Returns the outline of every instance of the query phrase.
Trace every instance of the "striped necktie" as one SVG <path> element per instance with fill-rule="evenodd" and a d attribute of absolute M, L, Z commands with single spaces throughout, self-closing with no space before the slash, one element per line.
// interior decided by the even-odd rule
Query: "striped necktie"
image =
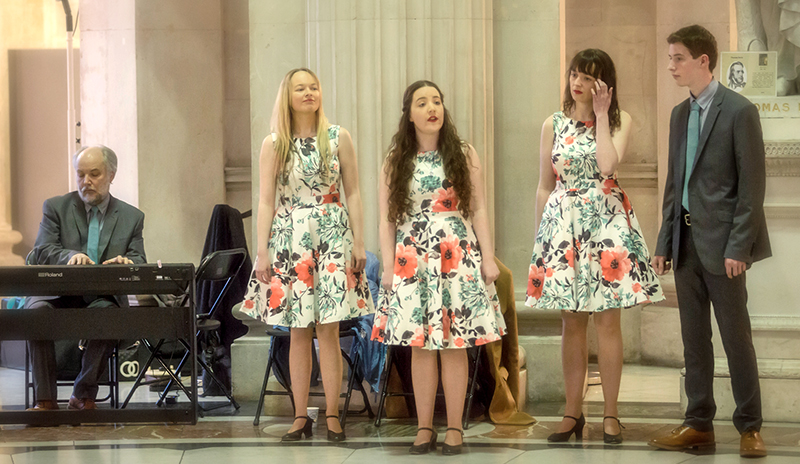
<path fill-rule="evenodd" d="M 693 168 L 697 153 L 697 149 L 699 141 L 700 131 L 700 107 L 697 101 L 691 102 L 691 108 L 687 128 L 686 161 L 682 200 L 682 204 L 685 210 L 689 212 L 688 189 L 688 184 Z"/>
<path fill-rule="evenodd" d="M 99 233 L 100 225 L 99 214 L 99 210 L 97 206 L 93 206 L 90 211 L 90 217 L 88 230 L 87 249 L 87 255 L 94 263 L 98 263 Z"/>

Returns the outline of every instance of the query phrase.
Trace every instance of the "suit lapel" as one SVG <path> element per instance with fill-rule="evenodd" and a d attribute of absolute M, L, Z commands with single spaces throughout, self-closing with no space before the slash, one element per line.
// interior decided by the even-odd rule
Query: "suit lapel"
<path fill-rule="evenodd" d="M 101 260 L 101 263 L 109 243 L 112 234 L 117 222 L 118 212 L 116 200 L 112 197 L 110 197 L 109 202 L 105 216 L 103 220 L 103 224 L 99 239 L 98 256 Z M 106 257 L 106 259 L 114 257 Z"/>
<path fill-rule="evenodd" d="M 698 161 L 702 155 L 706 144 L 709 138 L 710 133 L 720 112 L 720 106 L 724 98 L 724 87 L 719 83 L 719 87 L 711 103 L 708 108 L 708 113 L 704 122 L 703 123 L 703 128 L 698 143 L 697 154 L 696 154 L 692 168 L 692 173 L 694 173 L 694 169 L 696 168 Z"/>
<path fill-rule="evenodd" d="M 83 244 L 87 243 L 88 237 L 88 227 L 86 210 L 83 202 L 77 193 L 73 196 L 73 203 L 72 214 L 76 229 L 78 230 L 80 243 Z"/>

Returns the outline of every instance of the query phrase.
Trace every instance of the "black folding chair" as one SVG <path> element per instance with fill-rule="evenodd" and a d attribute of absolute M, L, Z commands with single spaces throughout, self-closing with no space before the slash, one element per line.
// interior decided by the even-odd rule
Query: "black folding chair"
<path fill-rule="evenodd" d="M 200 337 L 202 333 L 206 333 L 219 329 L 220 322 L 212 318 L 219 309 L 219 305 L 242 266 L 247 255 L 247 250 L 243 248 L 216 251 L 203 258 L 195 274 L 195 286 L 198 287 L 201 282 L 214 281 L 225 281 L 224 286 L 211 307 L 208 313 L 197 314 L 196 337 Z M 161 340 L 155 345 L 143 338 L 143 343 L 151 353 L 121 408 L 126 407 L 135 391 L 142 383 L 142 379 L 153 362 L 157 361 L 166 372 L 169 379 L 156 404 L 160 407 L 165 401 L 168 393 L 173 386 L 180 388 L 189 398 L 192 394 L 182 383 L 179 378 L 179 374 L 188 360 L 190 351 L 190 341 L 182 339 L 177 341 L 186 349 L 180 362 L 173 371 L 163 358 L 162 347 L 166 340 Z M 230 404 L 239 409 L 239 405 L 223 382 L 218 378 L 199 352 L 195 362 L 206 371 L 213 382 L 222 389 Z M 185 296 L 174 303 L 177 307 L 186 304 L 188 296 Z"/>

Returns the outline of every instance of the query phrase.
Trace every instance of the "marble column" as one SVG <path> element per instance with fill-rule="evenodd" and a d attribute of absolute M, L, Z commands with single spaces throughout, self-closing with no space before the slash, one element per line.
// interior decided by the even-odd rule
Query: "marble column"
<path fill-rule="evenodd" d="M 559 311 L 532 310 L 524 306 L 528 272 L 534 241 L 534 208 L 539 175 L 539 145 L 542 125 L 545 119 L 559 109 L 563 68 L 563 43 L 565 29 L 564 0 L 545 0 L 530 2 L 495 0 L 493 4 L 494 106 L 495 191 L 497 256 L 510 268 L 514 276 L 516 307 L 518 318 L 519 343 L 527 355 L 527 402 L 563 401 L 560 340 L 561 328 Z"/>
<path fill-rule="evenodd" d="M 251 254 L 255 256 L 256 236 L 256 223 L 259 189 L 259 157 L 262 141 L 270 132 L 270 122 L 273 106 L 281 79 L 292 68 L 307 66 L 306 18 L 307 2 L 249 0 L 249 44 L 250 94 L 251 186 L 253 218 L 252 227 Z M 269 340 L 264 331 L 266 325 L 242 316 L 249 328 L 248 334 L 236 340 L 231 347 L 232 377 L 233 394 L 240 400 L 257 400 L 260 391 L 269 351 Z M 278 405 L 286 405 L 282 400 L 265 404 L 265 411 L 276 412 Z M 327 98 L 330 93 L 325 85 L 323 97 L 325 107 L 328 112 Z"/>
<path fill-rule="evenodd" d="M 118 197 L 137 206 L 145 212 L 145 245 L 149 261 L 180 262 L 199 262 L 213 205 L 225 202 L 223 147 L 222 9 L 220 0 L 176 0 L 168 2 L 153 0 L 83 0 L 81 7 L 81 27 L 83 38 L 81 61 L 82 90 L 81 95 L 83 140 L 85 144 L 103 143 L 115 150 L 120 159 L 118 172 L 111 191 Z"/>
<path fill-rule="evenodd" d="M 524 2 L 508 0 L 495 0 L 493 4 L 494 108 L 495 194 L 497 255 L 513 272 L 515 283 L 516 308 L 518 312 L 527 310 L 524 305 L 527 277 L 534 241 L 534 208 L 539 175 L 539 142 L 543 121 L 559 109 L 561 95 L 563 16 L 563 0 L 543 0 L 535 2 Z"/>

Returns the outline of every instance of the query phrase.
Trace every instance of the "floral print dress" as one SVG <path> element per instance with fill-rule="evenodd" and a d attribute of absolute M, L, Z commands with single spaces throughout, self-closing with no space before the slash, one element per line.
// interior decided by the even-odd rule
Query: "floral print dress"
<path fill-rule="evenodd" d="M 391 291 L 382 290 L 373 328 L 372 338 L 387 344 L 420 347 L 427 349 L 465 348 L 484 344 L 500 339 L 506 329 L 494 285 L 485 285 L 480 272 L 482 259 L 478 242 L 470 221 L 458 211 L 458 198 L 450 182 L 445 176 L 441 157 L 437 151 L 418 153 L 410 190 L 413 206 L 411 215 L 406 217 L 404 223 L 397 226 L 394 273 Z"/>
<path fill-rule="evenodd" d="M 366 277 L 363 272 L 353 272 L 350 267 L 353 244 L 353 237 L 347 208 L 342 204 L 339 191 L 340 171 L 338 156 L 339 126 L 331 125 L 329 131 L 331 154 L 329 179 L 322 179 L 320 175 L 320 156 L 315 138 L 294 139 L 295 148 L 292 165 L 285 183 L 278 181 L 278 203 L 273 220 L 269 244 L 269 252 L 272 265 L 272 277 L 269 285 L 261 284 L 253 271 L 243 305 L 243 312 L 268 324 L 299 328 L 340 321 L 364 315 L 375 311 Z"/>
<path fill-rule="evenodd" d="M 538 308 L 591 312 L 602 311 L 606 309 L 631 307 L 639 304 L 656 302 L 664 299 L 657 277 L 649 263 L 650 257 L 637 220 L 628 197 L 619 185 L 615 175 L 606 177 L 601 174 L 596 161 L 596 144 L 591 122 L 576 121 L 559 112 L 553 115 L 555 137 L 552 155 L 552 163 L 557 183 L 545 206 L 536 239 L 528 277 L 526 306 Z"/>

